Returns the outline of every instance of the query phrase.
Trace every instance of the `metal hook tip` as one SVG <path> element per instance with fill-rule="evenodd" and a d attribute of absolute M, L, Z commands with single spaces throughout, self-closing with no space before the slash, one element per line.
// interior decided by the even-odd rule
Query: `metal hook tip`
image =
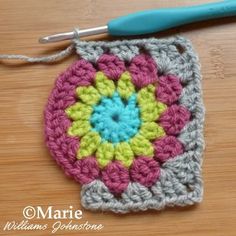
<path fill-rule="evenodd" d="M 40 38 L 39 38 L 38 42 L 42 44 L 48 43 L 49 42 L 48 37 L 42 37 Z"/>
<path fill-rule="evenodd" d="M 99 34 L 103 33 L 107 33 L 108 31 L 108 27 L 106 26 L 100 26 L 102 27 L 98 27 L 81 30 L 75 30 L 71 32 L 67 32 L 56 34 L 51 35 L 39 38 L 39 43 L 46 44 L 46 43 L 57 42 L 65 40 L 72 40 L 76 38 L 82 37 Z"/>

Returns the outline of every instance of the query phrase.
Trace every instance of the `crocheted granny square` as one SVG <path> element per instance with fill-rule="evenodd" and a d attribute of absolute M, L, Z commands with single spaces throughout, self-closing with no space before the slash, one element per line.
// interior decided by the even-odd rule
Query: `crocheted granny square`
<path fill-rule="evenodd" d="M 87 42 L 75 41 L 76 50 L 80 58 L 60 75 L 50 96 L 45 111 L 45 124 L 46 142 L 53 157 L 67 175 L 73 178 L 82 185 L 81 196 L 82 205 L 86 208 L 93 210 L 106 210 L 123 213 L 133 211 L 152 209 L 158 210 L 168 206 L 185 206 L 201 201 L 202 197 L 201 162 L 204 143 L 203 136 L 204 109 L 202 101 L 199 66 L 197 58 L 189 41 L 181 37 L 165 39 L 151 39 L 129 40 L 109 42 Z"/>

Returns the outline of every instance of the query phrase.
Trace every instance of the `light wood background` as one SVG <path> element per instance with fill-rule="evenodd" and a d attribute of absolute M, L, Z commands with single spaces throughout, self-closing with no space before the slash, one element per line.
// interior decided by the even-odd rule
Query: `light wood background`
<path fill-rule="evenodd" d="M 99 232 L 81 231 L 59 231 L 57 235 L 122 235 L 137 236 L 141 235 L 222 236 L 231 236 L 236 235 L 236 107 L 236 17 L 193 24 L 155 35 L 157 37 L 179 34 L 191 39 L 200 58 L 202 66 L 204 99 L 206 110 L 205 137 L 206 141 L 206 148 L 204 156 L 203 173 L 205 186 L 204 201 L 199 205 L 182 209 L 168 209 L 162 212 L 151 211 L 124 215 L 117 215 L 110 213 L 92 213 L 83 209 L 83 219 L 77 223 L 87 222 L 104 225 L 104 229 Z M 41 205 L 45 207 L 52 205 L 59 209 L 67 209 L 70 205 L 81 210 L 80 199 L 80 188 L 77 183 L 67 178 L 50 156 L 44 144 L 43 129 L 43 110 L 56 76 L 75 60 L 77 56 L 73 56 L 61 62 L 52 65 L 38 64 L 30 65 L 26 63 L 16 62 L 6 62 L 0 65 L 0 182 L 0 235 L 50 235 L 50 230 L 42 231 L 13 231 L 5 232 L 1 230 L 7 221 L 22 221 L 22 209 L 28 205 Z M 100 0 L 40 0 L 0 0 L 0 53 L 21 53 L 34 56 L 55 52 L 67 46 L 68 42 L 46 45 L 37 44 L 37 37 L 51 33 L 67 31 L 78 25 L 83 28 L 105 24 L 109 19 L 135 11 L 153 8 L 177 6 L 205 3 L 211 1 L 197 0 L 193 1 L 189 0 L 135 0 L 131 1 L 123 0 L 116 1 Z M 34 220 L 30 222 L 52 225 L 55 221 L 50 220 Z M 101 36 L 94 39 L 107 39 Z"/>

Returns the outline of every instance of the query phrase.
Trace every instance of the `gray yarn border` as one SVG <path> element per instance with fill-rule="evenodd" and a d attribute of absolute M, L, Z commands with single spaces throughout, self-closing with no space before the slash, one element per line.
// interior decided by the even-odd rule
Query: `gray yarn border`
<path fill-rule="evenodd" d="M 158 39 L 152 38 L 148 39 L 128 40 L 108 42 L 103 41 L 97 42 L 87 42 L 76 40 L 74 41 L 77 54 L 81 57 L 95 64 L 101 54 L 108 52 L 116 55 L 126 61 L 130 61 L 133 57 L 141 52 L 146 51 L 153 57 L 157 64 L 160 72 L 164 74 L 173 74 L 181 78 L 181 82 L 185 85 L 179 101 L 179 103 L 187 107 L 192 112 L 192 119 L 184 128 L 178 137 L 185 146 L 185 153 L 174 158 L 166 162 L 161 169 L 161 178 L 151 188 L 147 188 L 135 182 L 130 183 L 126 190 L 119 199 L 109 192 L 108 188 L 100 180 L 96 180 L 88 184 L 82 186 L 81 195 L 81 202 L 84 208 L 92 210 L 112 211 L 116 213 L 126 213 L 132 211 L 137 211 L 151 209 L 160 210 L 168 206 L 183 206 L 190 205 L 202 201 L 203 189 L 201 173 L 202 157 L 204 146 L 203 129 L 205 112 L 202 97 L 200 67 L 197 55 L 194 52 L 190 41 L 182 37 L 174 37 L 165 39 Z M 180 52 L 183 48 L 185 52 Z"/>

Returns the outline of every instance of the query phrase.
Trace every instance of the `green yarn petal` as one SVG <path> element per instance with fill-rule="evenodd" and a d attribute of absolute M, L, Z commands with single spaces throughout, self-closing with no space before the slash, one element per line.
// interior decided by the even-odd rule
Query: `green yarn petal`
<path fill-rule="evenodd" d="M 140 134 L 144 137 L 149 140 L 153 140 L 157 138 L 165 136 L 165 132 L 163 128 L 156 123 L 154 122 L 144 122 L 141 127 L 140 130 Z"/>
<path fill-rule="evenodd" d="M 95 153 L 95 152 L 100 144 L 101 140 L 100 136 L 97 132 L 91 131 L 84 136 L 82 138 L 80 141 L 80 146 L 77 154 L 77 158 L 80 159 L 84 157 L 89 156 Z"/>
<path fill-rule="evenodd" d="M 87 120 L 89 119 L 91 115 L 93 110 L 91 106 L 78 102 L 73 105 L 67 108 L 65 111 L 69 118 L 70 118 L 76 121 L 79 120 Z"/>
<path fill-rule="evenodd" d="M 141 89 L 138 93 L 138 94 L 137 98 L 140 109 L 141 117 L 144 122 L 150 122 L 155 121 L 158 119 L 162 112 L 164 112 L 167 108 L 167 106 L 163 103 L 157 101 L 155 95 L 155 86 L 153 85 L 149 85 L 146 87 Z"/>
<path fill-rule="evenodd" d="M 101 72 L 97 72 L 96 75 L 95 81 L 96 87 L 100 94 L 100 95 L 105 96 L 111 97 L 113 94 L 115 90 L 115 86 L 114 82 L 106 77 L 104 73 Z"/>
<path fill-rule="evenodd" d="M 96 153 L 96 157 L 101 168 L 105 167 L 106 166 L 113 160 L 114 154 L 114 148 L 112 144 L 108 142 L 103 142 L 105 143 L 101 143 L 98 148 Z"/>
<path fill-rule="evenodd" d="M 115 158 L 116 160 L 121 161 L 124 166 L 129 167 L 132 163 L 134 158 L 134 154 L 129 144 L 125 142 L 120 142 L 122 143 L 118 143 L 115 147 Z"/>
<path fill-rule="evenodd" d="M 119 79 L 117 85 L 117 90 L 121 97 L 127 100 L 135 91 L 135 88 L 131 80 L 131 76 L 129 72 L 124 72 Z"/>
<path fill-rule="evenodd" d="M 145 105 L 147 103 L 154 103 L 156 101 L 155 94 L 155 86 L 151 84 L 143 88 L 139 91 L 137 96 L 137 100 L 140 106 L 141 105 Z"/>
<path fill-rule="evenodd" d="M 149 157 L 153 157 L 154 153 L 154 149 L 152 145 L 146 138 L 139 134 L 138 134 L 133 138 L 131 139 L 130 144 L 131 147 L 135 155 L 138 156 L 143 155 Z"/>
<path fill-rule="evenodd" d="M 158 115 L 158 108 L 156 103 L 147 103 L 147 104 L 140 106 L 141 119 L 145 122 L 151 122 L 157 120 L 159 116 Z"/>
<path fill-rule="evenodd" d="M 101 96 L 100 95 L 98 91 L 92 86 L 84 86 L 82 87 L 78 87 L 76 90 L 77 95 L 85 104 L 89 105 L 93 105 L 98 103 L 100 99 Z"/>
<path fill-rule="evenodd" d="M 166 106 L 165 104 L 161 102 L 157 102 L 158 112 L 159 117 L 167 108 L 167 104 Z"/>
<path fill-rule="evenodd" d="M 78 121 L 74 121 L 71 126 L 70 126 L 68 130 L 68 134 L 71 136 L 77 136 L 81 137 L 85 135 L 85 134 L 91 130 L 91 126 L 89 121 L 85 120 L 76 120 Z"/>

